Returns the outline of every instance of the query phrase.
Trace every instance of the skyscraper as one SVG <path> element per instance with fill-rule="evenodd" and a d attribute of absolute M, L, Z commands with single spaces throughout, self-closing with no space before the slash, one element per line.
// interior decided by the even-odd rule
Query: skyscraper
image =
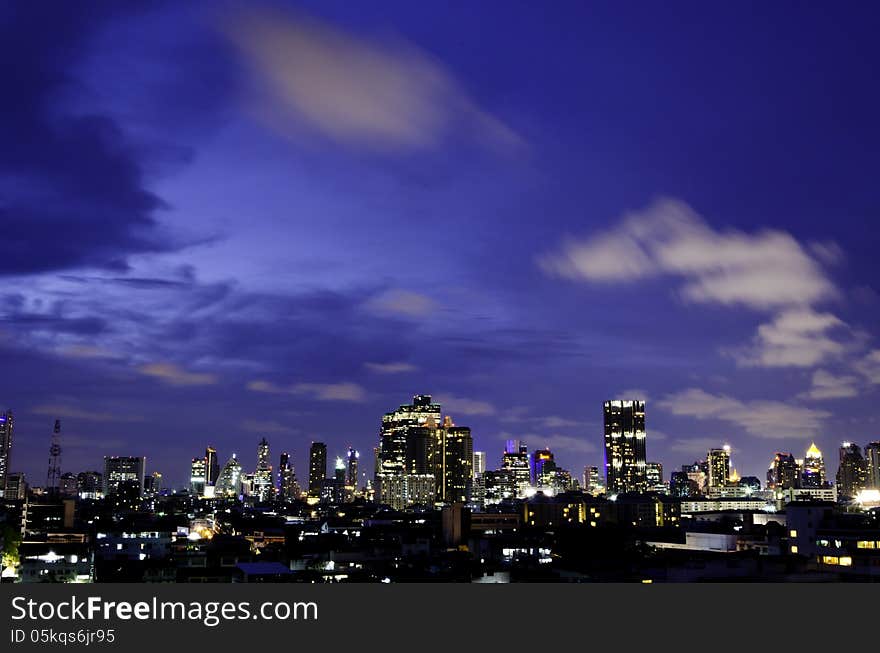
<path fill-rule="evenodd" d="M 532 468 L 531 481 L 532 485 L 537 486 L 549 485 L 545 478 L 547 472 L 555 469 L 555 462 L 553 453 L 548 448 L 543 449 L 538 449 L 533 452 L 531 460 Z"/>
<path fill-rule="evenodd" d="M 875 441 L 865 445 L 865 453 L 867 473 L 866 482 L 866 487 L 869 489 L 880 490 L 880 441 Z"/>
<path fill-rule="evenodd" d="M 826 485 L 826 470 L 822 454 L 814 442 L 806 452 L 801 474 L 801 486 L 804 488 L 819 488 Z"/>
<path fill-rule="evenodd" d="M 585 491 L 596 496 L 603 490 L 599 466 L 585 466 L 583 476 L 583 484 Z"/>
<path fill-rule="evenodd" d="M 220 472 L 215 487 L 215 497 L 235 498 L 241 493 L 242 468 L 236 457 L 234 452 L 232 456 L 223 467 Z"/>
<path fill-rule="evenodd" d="M 212 486 L 216 484 L 219 474 L 219 463 L 216 450 L 212 447 L 208 446 L 205 453 L 205 459 L 206 475 L 205 482 L 207 486 Z"/>
<path fill-rule="evenodd" d="M 119 493 L 124 487 L 131 489 L 136 487 L 138 496 L 142 495 L 144 483 L 145 457 L 127 456 L 104 456 L 104 472 L 103 479 L 105 496 Z"/>
<path fill-rule="evenodd" d="M 481 475 L 486 471 L 486 452 L 482 451 L 474 451 L 473 469 L 474 479 Z"/>
<path fill-rule="evenodd" d="M 470 502 L 473 483 L 473 443 L 470 427 L 457 427 L 453 424 L 451 419 L 447 417 L 443 427 L 439 429 L 440 443 L 439 467 L 434 474 L 437 481 L 437 494 L 438 498 L 448 503 Z"/>
<path fill-rule="evenodd" d="M 798 484 L 799 472 L 799 468 L 797 462 L 794 457 L 790 452 L 776 452 L 768 470 L 767 477 L 767 487 L 771 489 L 785 489 L 796 488 Z"/>
<path fill-rule="evenodd" d="M 730 449 L 729 445 L 725 445 L 721 448 L 714 448 L 710 449 L 707 455 L 708 471 L 708 478 L 707 480 L 709 488 L 721 488 L 728 485 L 730 474 Z"/>
<path fill-rule="evenodd" d="M 859 445 L 849 442 L 842 442 L 839 451 L 840 461 L 836 479 L 838 496 L 855 497 L 866 487 L 867 473 L 867 466 Z"/>
<path fill-rule="evenodd" d="M 312 442 L 310 449 L 309 464 L 309 497 L 318 498 L 321 496 L 321 492 L 327 472 L 327 451 L 326 444 L 319 442 Z"/>
<path fill-rule="evenodd" d="M 661 462 L 646 462 L 646 479 L 649 491 L 660 491 L 665 492 L 666 489 L 663 480 L 663 467 Z"/>
<path fill-rule="evenodd" d="M 190 491 L 194 496 L 202 496 L 205 494 L 206 480 L 206 462 L 205 458 L 193 458 L 191 462 Z"/>
<path fill-rule="evenodd" d="M 608 492 L 613 494 L 625 492 L 645 492 L 647 488 L 646 461 L 645 401 L 636 400 L 609 400 L 604 403 L 605 453 L 605 473 Z"/>
<path fill-rule="evenodd" d="M 254 476 L 252 492 L 257 497 L 259 501 L 268 501 L 272 499 L 274 494 L 274 486 L 272 476 L 272 469 L 269 459 L 269 444 L 264 436 L 258 444 L 257 459 L 257 467 Z"/>
<path fill-rule="evenodd" d="M 286 452 L 283 452 L 280 457 L 279 468 L 279 485 L 278 490 L 281 501 L 292 501 L 300 498 L 300 489 L 290 455 Z"/>
<path fill-rule="evenodd" d="M 506 444 L 502 459 L 501 471 L 508 471 L 508 476 L 512 481 L 517 496 L 522 496 L 529 487 L 531 480 L 531 470 L 527 445 L 516 439 L 506 440 Z"/>
<path fill-rule="evenodd" d="M 14 418 L 11 410 L 8 410 L 4 413 L 0 413 L 0 497 L 5 490 L 7 480 L 10 470 L 10 460 L 13 441 L 14 429 Z"/>
<path fill-rule="evenodd" d="M 349 447 L 347 454 L 347 462 L 346 485 L 351 488 L 353 492 L 357 491 L 359 482 L 358 477 L 358 470 L 359 452 L 352 447 Z"/>

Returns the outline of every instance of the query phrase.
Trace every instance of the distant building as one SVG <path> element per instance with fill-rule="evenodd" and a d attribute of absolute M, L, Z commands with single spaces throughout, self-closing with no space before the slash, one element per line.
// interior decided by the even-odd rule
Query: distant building
<path fill-rule="evenodd" d="M 814 442 L 811 445 L 807 451 L 805 456 L 801 474 L 801 487 L 808 488 L 820 488 L 825 486 L 827 481 L 825 463 L 821 452 Z"/>
<path fill-rule="evenodd" d="M 7 500 L 22 501 L 27 498 L 27 485 L 24 473 L 9 473 L 6 477 L 6 481 L 4 491 L 3 498 Z"/>
<path fill-rule="evenodd" d="M 102 473 L 95 471 L 88 471 L 77 474 L 77 489 L 79 497 L 83 499 L 96 499 L 101 497 L 103 493 L 103 477 Z"/>
<path fill-rule="evenodd" d="M 731 470 L 730 463 L 730 447 L 726 445 L 724 447 L 710 449 L 707 455 L 708 471 L 707 486 L 710 488 L 720 488 L 728 485 Z"/>
<path fill-rule="evenodd" d="M 11 410 L 8 410 L 4 413 L 0 413 L 0 491 L 5 491 L 8 476 L 10 472 L 10 465 L 14 431 L 14 418 Z"/>
<path fill-rule="evenodd" d="M 257 457 L 257 466 L 254 475 L 252 493 L 259 501 L 269 501 L 274 498 L 274 485 L 272 475 L 272 469 L 269 459 L 270 451 L 268 442 L 264 436 L 258 444 Z"/>
<path fill-rule="evenodd" d="M 854 498 L 866 487 L 867 477 L 867 466 L 859 445 L 849 442 L 843 442 L 840 447 L 839 452 L 840 461 L 836 479 L 839 496 Z"/>
<path fill-rule="evenodd" d="M 599 466 L 585 466 L 583 476 L 583 486 L 586 492 L 595 496 L 604 492 L 604 488 L 602 480 Z"/>
<path fill-rule="evenodd" d="M 796 487 L 799 485 L 800 470 L 796 460 L 792 454 L 788 452 L 776 452 L 767 473 L 767 487 L 771 489 L 784 489 Z"/>
<path fill-rule="evenodd" d="M 350 488 L 352 493 L 357 492 L 359 485 L 358 471 L 360 454 L 353 447 L 349 447 L 347 455 L 346 485 Z"/>
<path fill-rule="evenodd" d="M 295 500 L 300 497 L 301 492 L 290 456 L 287 452 L 283 452 L 280 457 L 279 464 L 279 486 L 278 488 L 280 500 L 287 502 Z"/>
<path fill-rule="evenodd" d="M 315 498 L 320 497 L 322 488 L 327 474 L 327 451 L 326 444 L 319 442 L 312 442 L 310 449 L 309 462 L 309 496 Z"/>
<path fill-rule="evenodd" d="M 233 452 L 232 456 L 223 467 L 220 472 L 215 487 L 215 496 L 220 497 L 229 498 L 238 497 L 241 492 L 242 476 L 242 468 Z"/>
<path fill-rule="evenodd" d="M 205 458 L 194 458 L 191 460 L 190 487 L 190 492 L 195 496 L 202 496 L 205 494 L 206 480 L 206 462 Z"/>
<path fill-rule="evenodd" d="M 105 456 L 104 461 L 103 488 L 105 497 L 118 493 L 124 482 L 127 487 L 127 491 L 131 493 L 131 488 L 136 487 L 138 496 L 142 495 L 144 483 L 145 457 L 127 456 Z"/>
<path fill-rule="evenodd" d="M 867 489 L 880 490 L 880 441 L 875 441 L 865 445 L 866 473 L 866 485 Z"/>
<path fill-rule="evenodd" d="M 216 449 L 210 446 L 206 448 L 205 455 L 205 461 L 206 475 L 205 482 L 206 486 L 214 486 L 216 483 L 219 476 L 219 461 L 217 455 Z"/>
<path fill-rule="evenodd" d="M 636 492 L 643 492 L 647 491 L 646 463 L 645 402 L 636 400 L 612 400 L 604 402 L 605 455 L 605 472 L 608 494 Z"/>
<path fill-rule="evenodd" d="M 531 472 L 527 445 L 518 440 L 512 439 L 507 441 L 504 452 L 502 456 L 502 464 L 501 469 L 508 472 L 515 488 L 514 492 L 514 496 L 522 497 L 530 485 L 531 479 Z"/>
<path fill-rule="evenodd" d="M 661 462 L 646 462 L 646 478 L 649 491 L 661 492 L 665 493 L 668 489 L 665 485 L 663 479 L 663 467 Z"/>

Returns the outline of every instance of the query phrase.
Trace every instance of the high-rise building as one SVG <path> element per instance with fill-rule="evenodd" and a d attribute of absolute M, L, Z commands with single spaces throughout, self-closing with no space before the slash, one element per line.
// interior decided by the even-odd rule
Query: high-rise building
<path fill-rule="evenodd" d="M 310 449 L 309 464 L 309 496 L 315 498 L 319 498 L 327 475 L 327 451 L 326 444 L 319 442 L 312 442 Z"/>
<path fill-rule="evenodd" d="M 5 500 L 22 501 L 26 499 L 27 495 L 27 485 L 24 473 L 11 473 L 7 474 L 3 497 Z"/>
<path fill-rule="evenodd" d="M 647 491 L 646 459 L 645 401 L 637 400 L 609 400 L 604 403 L 605 453 L 605 472 L 608 492 L 614 494 L 626 492 L 643 492 Z"/>
<path fill-rule="evenodd" d="M 301 492 L 290 456 L 287 452 L 283 452 L 280 457 L 279 468 L 279 485 L 278 489 L 280 499 L 286 502 L 295 500 L 300 497 Z"/>
<path fill-rule="evenodd" d="M 507 471 L 515 489 L 515 496 L 522 497 L 530 486 L 531 478 L 531 468 L 527 445 L 519 440 L 511 439 L 506 441 L 505 451 L 502 455 L 502 461 L 501 470 Z"/>
<path fill-rule="evenodd" d="M 866 487 L 867 475 L 867 466 L 859 445 L 849 442 L 842 442 L 839 451 L 840 461 L 836 479 L 838 496 L 855 497 Z"/>
<path fill-rule="evenodd" d="M 710 449 L 707 455 L 708 471 L 707 484 L 709 488 L 721 488 L 729 485 L 730 471 L 730 449 L 729 445 L 724 445 L 723 447 Z"/>
<path fill-rule="evenodd" d="M 586 492 L 595 496 L 603 492 L 604 492 L 599 466 L 585 466 L 583 476 L 583 486 Z"/>
<path fill-rule="evenodd" d="M 417 469 L 423 465 L 429 466 L 432 455 L 430 430 L 435 429 L 440 424 L 441 406 L 433 402 L 431 395 L 414 395 L 412 404 L 401 404 L 397 410 L 385 414 L 382 419 L 379 448 L 379 470 L 384 473 L 403 473 L 407 470 Z M 414 429 L 425 429 L 418 432 Z"/>
<path fill-rule="evenodd" d="M 4 413 L 0 413 L 0 491 L 5 491 L 8 475 L 10 472 L 10 465 L 14 431 L 14 418 L 11 410 L 8 410 Z M 0 496 L 6 496 L 1 493 Z"/>
<path fill-rule="evenodd" d="M 242 469 L 241 465 L 238 461 L 234 452 L 232 456 L 223 467 L 220 472 L 215 487 L 215 496 L 220 497 L 231 498 L 238 497 L 241 492 L 242 482 Z"/>
<path fill-rule="evenodd" d="M 822 454 L 814 442 L 806 452 L 801 473 L 801 487 L 806 488 L 820 488 L 826 486 L 826 470 Z"/>
<path fill-rule="evenodd" d="M 59 480 L 59 493 L 62 498 L 73 498 L 78 495 L 77 484 L 77 478 L 75 474 L 68 472 L 62 474 Z"/>
<path fill-rule="evenodd" d="M 865 446 L 866 469 L 867 473 L 866 480 L 866 488 L 880 491 L 880 441 L 874 441 Z"/>
<path fill-rule="evenodd" d="M 156 471 L 144 479 L 144 491 L 145 495 L 152 497 L 158 496 L 161 492 L 163 488 L 163 476 L 160 472 Z"/>
<path fill-rule="evenodd" d="M 796 460 L 792 454 L 788 452 L 776 452 L 768 470 L 767 477 L 767 487 L 770 489 L 787 489 L 796 488 L 799 483 L 800 470 Z"/>
<path fill-rule="evenodd" d="M 104 495 L 108 496 L 119 493 L 124 485 L 130 490 L 136 487 L 138 496 L 142 496 L 144 484 L 145 457 L 127 456 L 105 456 L 103 480 L 104 486 Z"/>
<path fill-rule="evenodd" d="M 549 485 L 546 477 L 557 468 L 556 467 L 553 453 L 548 448 L 534 450 L 531 459 L 532 470 L 531 473 L 531 484 L 538 487 Z"/>
<path fill-rule="evenodd" d="M 352 447 L 349 447 L 347 454 L 347 458 L 346 485 L 350 488 L 352 492 L 357 492 L 359 483 L 358 474 L 358 470 L 359 452 Z"/>
<path fill-rule="evenodd" d="M 486 471 L 486 452 L 482 451 L 475 451 L 473 461 L 473 469 L 474 479 L 481 475 Z"/>
<path fill-rule="evenodd" d="M 219 474 L 219 461 L 217 455 L 216 449 L 210 446 L 206 448 L 205 455 L 205 459 L 206 475 L 205 482 L 207 486 L 213 486 L 216 484 Z"/>
<path fill-rule="evenodd" d="M 661 462 L 646 462 L 646 478 L 648 489 L 652 491 L 660 491 L 665 492 L 666 490 L 663 479 L 663 467 Z"/>
<path fill-rule="evenodd" d="M 94 471 L 81 472 L 77 476 L 77 488 L 80 498 L 87 499 L 97 499 L 102 495 L 103 489 L 103 476 L 100 472 Z"/>
<path fill-rule="evenodd" d="M 204 496 L 206 484 L 206 458 L 193 458 L 191 462 L 190 487 L 190 493 L 196 496 Z"/>
<path fill-rule="evenodd" d="M 470 501 L 473 484 L 473 443 L 470 427 L 456 427 L 448 416 L 442 428 L 438 430 L 440 439 L 439 448 L 438 467 L 434 473 L 437 484 L 437 498 L 447 503 L 465 503 Z"/>
<path fill-rule="evenodd" d="M 254 475 L 252 491 L 253 495 L 260 501 L 268 501 L 272 499 L 274 494 L 274 487 L 272 475 L 272 469 L 269 459 L 269 444 L 264 436 L 258 444 L 257 459 L 257 466 Z"/>

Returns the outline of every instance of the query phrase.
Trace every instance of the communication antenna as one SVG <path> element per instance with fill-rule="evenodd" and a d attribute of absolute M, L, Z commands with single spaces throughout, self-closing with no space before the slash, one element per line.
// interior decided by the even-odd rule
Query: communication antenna
<path fill-rule="evenodd" d="M 55 495 L 59 494 L 59 486 L 61 474 L 61 452 L 60 439 L 61 425 L 60 420 L 56 420 L 55 422 L 49 450 L 49 464 L 48 468 L 46 488 L 49 493 Z"/>

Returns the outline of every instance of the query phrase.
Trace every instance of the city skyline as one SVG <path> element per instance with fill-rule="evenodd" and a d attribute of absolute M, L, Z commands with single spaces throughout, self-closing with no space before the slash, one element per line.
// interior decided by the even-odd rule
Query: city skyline
<path fill-rule="evenodd" d="M 0 54 L 11 63 L 0 148 L 0 410 L 12 409 L 16 420 L 11 469 L 42 486 L 54 420 L 61 419 L 62 472 L 98 469 L 104 455 L 143 456 L 174 485 L 185 483 L 186 464 L 210 444 L 223 464 L 234 451 L 249 471 L 260 437 L 291 453 L 300 484 L 307 480 L 309 442 L 325 441 L 329 461 L 353 447 L 371 453 L 381 414 L 414 391 L 431 392 L 496 466 L 508 439 L 547 449 L 571 472 L 603 464 L 603 401 L 627 397 L 647 402 L 647 460 L 662 462 L 665 475 L 727 443 L 739 474 L 762 477 L 777 450 L 801 457 L 813 441 L 830 458 L 844 440 L 864 445 L 880 438 L 876 401 L 880 377 L 880 308 L 875 153 L 880 147 L 880 89 L 872 83 L 879 46 L 873 30 L 877 9 L 778 3 L 719 7 L 684 1 L 676 12 L 647 3 L 636 12 L 610 3 L 419 3 L 389 2 L 373 8 L 333 1 L 132 5 L 60 3 L 50 13 L 22 2 L 2 11 Z"/>

